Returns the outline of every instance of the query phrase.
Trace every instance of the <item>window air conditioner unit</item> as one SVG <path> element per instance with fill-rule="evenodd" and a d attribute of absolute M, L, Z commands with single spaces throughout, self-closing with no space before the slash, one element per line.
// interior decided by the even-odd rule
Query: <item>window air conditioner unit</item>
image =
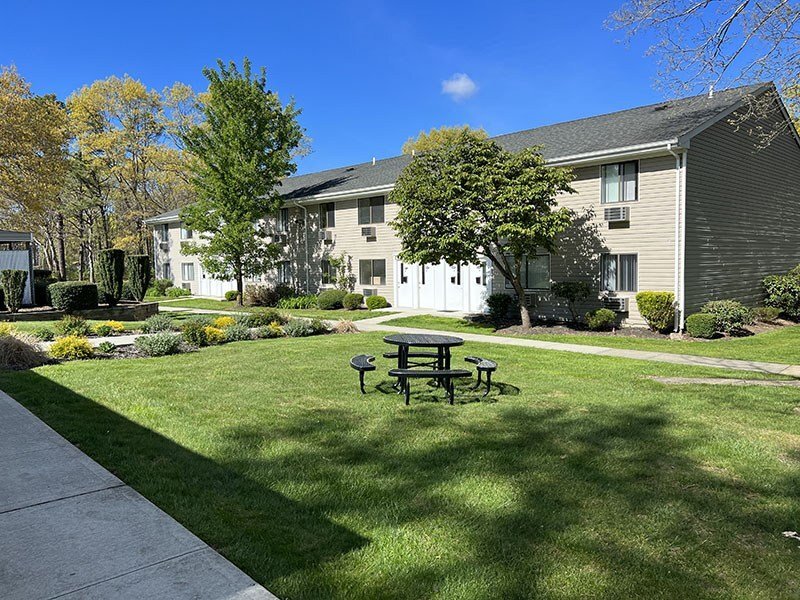
<path fill-rule="evenodd" d="M 608 297 L 604 297 L 602 300 L 604 307 L 616 312 L 628 312 L 628 298 Z"/>
<path fill-rule="evenodd" d="M 320 233 L 322 234 L 322 239 L 324 243 L 329 244 L 333 243 L 334 239 L 334 235 L 333 231 L 328 230 L 324 230 Z"/>
<path fill-rule="evenodd" d="M 366 297 L 378 295 L 378 293 L 377 289 L 368 288 L 364 288 L 366 289 L 363 289 L 363 293 L 364 297 Z"/>
<path fill-rule="evenodd" d="M 604 218 L 606 222 L 626 222 L 630 220 L 630 208 L 626 206 L 618 206 L 616 207 L 608 207 L 604 209 Z"/>
<path fill-rule="evenodd" d="M 164 250 L 168 250 L 169 248 L 169 242 L 167 241 L 163 241 L 159 243 L 159 245 L 160 249 Z"/>
<path fill-rule="evenodd" d="M 280 244 L 285 244 L 286 242 L 286 235 L 281 233 L 277 233 L 272 235 L 272 239 L 273 243 Z"/>
<path fill-rule="evenodd" d="M 361 230 L 361 236 L 363 237 L 372 238 L 376 237 L 376 228 L 374 227 L 362 227 Z"/>

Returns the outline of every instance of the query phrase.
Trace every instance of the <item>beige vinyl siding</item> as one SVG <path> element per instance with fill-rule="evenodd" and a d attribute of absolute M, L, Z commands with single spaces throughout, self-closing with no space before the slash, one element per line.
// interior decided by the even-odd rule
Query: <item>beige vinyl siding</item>
<path fill-rule="evenodd" d="M 181 249 L 182 241 L 180 235 L 180 224 L 177 220 L 168 224 L 168 235 L 166 239 L 162 239 L 162 225 L 153 226 L 154 236 L 154 260 L 155 268 L 154 279 L 162 279 L 163 265 L 169 262 L 171 270 L 173 284 L 177 287 L 182 287 L 184 283 L 188 283 L 192 294 L 198 294 L 201 275 L 201 267 L 196 256 L 182 254 Z M 182 278 L 182 265 L 186 263 L 194 264 L 195 280 L 185 282 Z M 168 241 L 168 247 L 165 251 L 159 246 L 162 241 Z M 190 241 L 195 242 L 200 241 L 196 232 Z"/>
<path fill-rule="evenodd" d="M 670 154 L 662 157 L 646 158 L 639 161 L 639 184 L 638 201 L 607 205 L 601 204 L 600 165 L 575 168 L 576 178 L 572 185 L 577 193 L 559 197 L 559 204 L 575 211 L 577 218 L 572 228 L 559 241 L 559 253 L 551 258 L 551 278 L 553 282 L 580 280 L 590 281 L 593 291 L 589 300 L 579 307 L 581 313 L 602 306 L 598 300 L 600 289 L 600 257 L 601 253 L 638 255 L 638 291 L 655 290 L 674 291 L 674 261 L 675 239 L 674 217 L 675 203 L 675 160 Z M 567 319 L 569 315 L 566 305 L 548 292 L 534 292 L 536 299 L 535 314 L 548 318 Z M 630 210 L 630 226 L 605 223 L 603 209 L 607 206 L 628 206 Z M 644 325 L 635 303 L 635 292 L 617 292 L 616 296 L 630 298 L 630 311 L 624 323 L 635 326 Z M 510 293 L 505 287 L 505 279 L 498 274 L 494 277 L 493 291 Z"/>
<path fill-rule="evenodd" d="M 747 134 L 750 124 L 737 128 L 724 118 L 694 138 L 688 154 L 686 212 L 686 253 L 685 298 L 687 315 L 697 311 L 706 301 L 714 299 L 736 299 L 753 306 L 762 299 L 761 281 L 767 274 L 784 272 L 800 263 L 800 227 L 797 222 L 800 211 L 800 149 L 791 133 L 786 130 L 762 150 L 755 147 L 758 139 Z"/>

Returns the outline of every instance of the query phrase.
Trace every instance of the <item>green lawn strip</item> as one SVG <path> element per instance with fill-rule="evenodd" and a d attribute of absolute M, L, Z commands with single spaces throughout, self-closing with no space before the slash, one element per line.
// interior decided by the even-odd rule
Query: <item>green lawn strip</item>
<path fill-rule="evenodd" d="M 794 364 L 800 364 L 800 326 L 791 326 L 749 337 L 733 338 L 705 341 L 691 341 L 660 339 L 647 339 L 622 336 L 595 336 L 575 334 L 551 334 L 524 336 L 517 336 L 539 340 L 647 351 L 653 351 L 723 358 Z M 434 329 L 466 333 L 479 333 L 499 336 L 491 325 L 468 322 L 462 319 L 424 315 L 392 319 L 383 323 L 387 325 L 429 329 Z"/>
<path fill-rule="evenodd" d="M 59 320 L 44 320 L 42 321 L 20 321 L 12 322 L 13 327 L 18 330 L 23 332 L 32 333 L 39 329 L 47 328 L 55 331 L 55 326 Z M 169 313 L 172 318 L 179 325 L 186 320 L 195 317 L 204 317 L 209 316 L 200 313 L 182 312 L 180 313 Z M 141 330 L 144 321 L 117 321 L 125 327 L 126 332 L 135 332 Z M 107 322 L 107 320 L 87 320 L 90 326 L 94 326 L 103 323 Z"/>
<path fill-rule="evenodd" d="M 296 317 L 315 318 L 333 320 L 346 319 L 356 321 L 395 313 L 384 311 L 356 310 L 355 311 L 343 310 L 293 309 L 277 309 L 283 312 Z M 163 302 L 165 306 L 171 307 L 223 311 L 237 311 L 246 312 L 259 310 L 259 307 L 238 307 L 234 301 L 217 300 L 200 298 L 191 298 L 183 300 Z"/>
<path fill-rule="evenodd" d="M 26 372 L 0 372 L 0 387 L 279 596 L 300 598 L 631 598 L 792 597 L 797 581 L 798 545 L 780 535 L 800 523 L 799 390 L 782 388 L 661 385 L 646 376 L 732 376 L 724 371 L 470 342 L 455 350 L 454 366 L 469 354 L 488 355 L 499 362 L 495 388 L 484 402 L 459 386 L 456 407 L 443 403 L 440 392 L 415 381 L 411 407 L 404 407 L 386 374 L 391 362 L 378 357 L 378 371 L 367 374 L 368 395 L 357 393 L 357 374 L 348 367 L 349 356 L 362 352 L 379 355 L 388 348 L 376 333 L 242 342 L 164 358 L 66 363 Z"/>

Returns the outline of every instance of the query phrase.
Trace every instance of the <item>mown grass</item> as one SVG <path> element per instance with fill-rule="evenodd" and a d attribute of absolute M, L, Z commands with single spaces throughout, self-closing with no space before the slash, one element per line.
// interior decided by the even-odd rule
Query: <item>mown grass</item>
<path fill-rule="evenodd" d="M 539 340 L 597 346 L 704 356 L 792 364 L 800 364 L 800 325 L 783 328 L 749 337 L 727 338 L 705 341 L 695 341 L 637 338 L 622 335 L 614 336 L 595 336 L 576 334 L 543 334 L 519 336 Z M 461 319 L 428 315 L 413 316 L 396 318 L 386 321 L 385 325 L 479 334 L 502 335 L 496 332 L 494 327 L 486 323 L 474 323 Z"/>
<path fill-rule="evenodd" d="M 333 320 L 345 319 L 356 321 L 394 313 L 386 311 L 356 310 L 345 310 L 293 309 L 277 309 L 281 312 L 297 317 Z M 218 300 L 202 298 L 191 298 L 181 300 L 167 301 L 160 303 L 169 307 L 224 311 L 258 311 L 259 307 L 241 307 L 236 305 L 235 301 Z"/>
<path fill-rule="evenodd" d="M 71 363 L 0 375 L 0 387 L 279 596 L 291 598 L 437 598 L 442 599 L 541 598 L 788 598 L 797 595 L 800 548 L 781 534 L 800 525 L 800 390 L 781 388 L 688 386 L 668 387 L 648 379 L 647 375 L 722 376 L 722 371 L 469 342 L 456 350 L 455 363 L 469 353 L 498 359 L 497 385 L 486 401 L 460 387 L 455 407 L 444 403 L 439 392 L 418 383 L 407 409 L 386 377 L 389 361 L 378 358 L 378 371 L 367 375 L 369 394 L 361 396 L 347 358 L 361 351 L 379 355 L 387 348 L 380 333 L 236 343 L 165 358 Z"/>
<path fill-rule="evenodd" d="M 40 329 L 49 329 L 55 331 L 55 326 L 60 320 L 41 320 L 39 321 L 16 321 L 10 322 L 13 328 L 21 332 L 32 333 Z M 199 313 L 183 312 L 167 313 L 175 321 L 177 325 L 181 325 L 186 320 L 203 315 Z M 126 332 L 133 332 L 140 331 L 145 321 L 117 321 L 124 326 Z M 91 327 L 107 322 L 109 320 L 86 320 Z"/>

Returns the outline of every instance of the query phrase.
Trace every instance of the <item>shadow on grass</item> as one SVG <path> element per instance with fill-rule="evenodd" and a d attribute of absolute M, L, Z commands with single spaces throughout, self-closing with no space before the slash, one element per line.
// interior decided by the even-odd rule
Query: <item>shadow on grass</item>
<path fill-rule="evenodd" d="M 239 464 L 213 460 L 196 453 L 32 371 L 14 373 L 13 380 L 4 384 L 4 390 L 74 444 L 173 517 L 265 586 L 300 570 L 320 568 L 322 564 L 367 544 L 369 540 L 331 521 L 319 511 L 291 500 L 236 469 Z"/>

